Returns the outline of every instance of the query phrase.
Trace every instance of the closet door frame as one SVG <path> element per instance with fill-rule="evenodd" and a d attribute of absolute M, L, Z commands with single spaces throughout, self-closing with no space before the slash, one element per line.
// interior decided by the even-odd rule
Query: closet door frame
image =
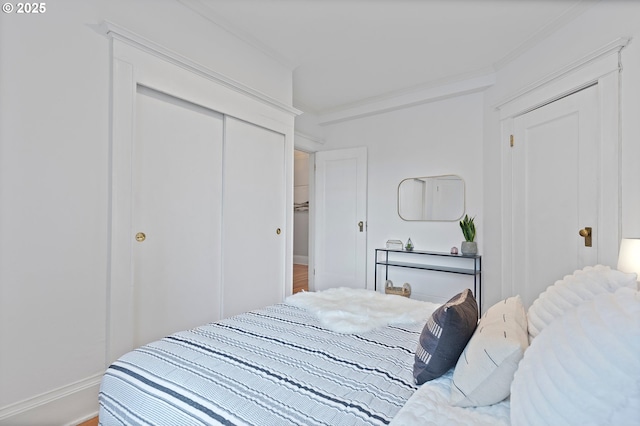
<path fill-rule="evenodd" d="M 183 99 L 217 112 L 244 120 L 284 135 L 285 139 L 285 206 L 285 222 L 284 226 L 285 252 L 283 269 L 285 273 L 282 294 L 283 298 L 292 293 L 293 211 L 293 195 L 293 162 L 294 118 L 300 111 L 216 73 L 113 24 L 103 23 L 104 31 L 110 39 L 112 74 L 111 88 L 110 189 L 110 227 L 107 231 L 109 235 L 106 322 L 107 327 L 106 366 L 134 347 L 134 337 L 130 326 L 134 320 L 132 254 L 135 233 L 132 222 L 132 191 L 131 182 L 136 90 L 139 85 Z M 222 294 L 219 312 L 222 312 Z"/>
<path fill-rule="evenodd" d="M 618 249 L 621 236 L 620 181 L 620 115 L 619 106 L 622 63 L 621 51 L 629 43 L 628 39 L 622 38 L 613 41 L 572 64 L 524 88 L 519 92 L 497 105 L 501 122 L 502 184 L 502 296 L 507 297 L 517 293 L 513 273 L 513 252 L 514 220 L 512 212 L 513 199 L 512 195 L 513 187 L 512 165 L 510 151 L 511 137 L 514 133 L 514 118 L 593 85 L 597 85 L 599 101 L 600 140 L 599 145 L 600 156 L 598 169 L 594 171 L 598 177 L 599 207 L 597 228 L 599 232 L 598 256 L 598 263 L 614 266 L 617 262 Z"/>

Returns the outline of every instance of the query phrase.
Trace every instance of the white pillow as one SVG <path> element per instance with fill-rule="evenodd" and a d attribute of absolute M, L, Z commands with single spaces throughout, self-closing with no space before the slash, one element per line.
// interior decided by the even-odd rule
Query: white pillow
<path fill-rule="evenodd" d="M 495 304 L 483 315 L 473 335 L 459 359 L 454 370 L 450 399 L 452 405 L 464 407 L 473 406 L 483 406 L 495 404 L 505 399 L 510 393 L 510 387 L 519 362 L 528 346 L 527 323 L 526 313 L 520 296 L 515 296 Z"/>
<path fill-rule="evenodd" d="M 556 281 L 553 285 L 547 288 L 532 304 L 528 312 L 528 328 L 530 341 L 555 319 L 561 317 L 567 310 L 593 298 L 598 294 L 614 292 L 620 288 L 627 287 L 633 289 L 637 288 L 637 275 L 633 273 L 626 273 L 612 269 L 607 266 L 598 265 L 575 271 L 572 275 L 567 275 L 561 280 Z"/>
<path fill-rule="evenodd" d="M 602 294 L 570 311 L 547 327 L 531 344 L 520 363 L 511 388 L 511 418 L 513 426 L 550 424 L 557 425 L 569 424 L 592 425 L 625 425 L 638 424 L 640 406 L 640 292 L 625 287 L 616 292 Z"/>

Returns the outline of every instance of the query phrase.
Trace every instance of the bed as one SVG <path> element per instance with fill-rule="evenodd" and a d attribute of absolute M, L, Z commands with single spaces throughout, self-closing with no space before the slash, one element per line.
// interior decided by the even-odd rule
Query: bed
<path fill-rule="evenodd" d="M 425 373 L 434 363 L 421 361 L 419 348 L 435 338 L 434 327 L 450 323 L 460 299 L 474 303 L 470 290 L 441 305 L 363 290 L 336 289 L 323 292 L 294 295 L 281 303 L 174 334 L 125 354 L 108 368 L 101 383 L 99 422 L 103 426 L 118 425 L 382 425 L 441 424 L 496 425 L 527 424 L 531 408 L 525 400 L 533 400 L 541 408 L 535 392 L 527 395 L 532 374 L 541 372 L 540 364 L 525 362 L 529 351 L 546 353 L 544 342 L 547 334 L 554 338 L 552 330 L 564 315 L 557 313 L 545 316 L 556 297 L 548 297 L 525 313 L 518 297 L 509 298 L 489 309 L 478 323 L 476 318 L 462 346 L 451 367 L 439 365 L 440 370 L 424 381 Z M 602 309 L 593 305 L 600 298 L 622 312 L 615 321 L 630 321 L 631 325 L 624 330 L 628 339 L 629 329 L 640 338 L 640 302 L 633 275 L 607 281 L 607 288 L 581 294 L 580 301 L 570 297 L 571 308 L 563 311 L 579 312 L 578 305 L 590 305 L 586 309 Z M 491 336 L 492 318 L 508 318 L 514 311 L 518 314 L 508 330 L 520 330 L 508 349 L 501 347 L 499 373 L 507 378 L 498 380 L 477 374 L 483 367 L 483 360 L 473 363 L 474 351 L 486 353 L 486 348 L 472 344 L 482 334 Z M 617 375 L 615 386 L 627 385 L 626 402 L 617 400 L 617 421 L 640 407 L 640 383 Z M 640 372 L 638 361 L 625 359 L 627 372 Z M 449 347 L 454 344 L 446 339 L 448 324 L 438 337 L 440 345 Z M 537 313 L 534 337 L 529 335 L 529 315 Z M 471 359 L 470 376 L 462 378 L 457 376 Z M 640 343 L 630 343 L 629 351 L 640 352 Z M 476 387 L 455 395 L 452 388 Z M 613 302 L 619 299 L 628 302 L 622 309 Z M 494 389 L 499 381 L 506 397 Z M 487 403 L 486 394 L 500 399 Z M 456 329 L 449 336 L 464 334 Z M 578 318 L 594 316 L 583 312 Z M 523 396 L 515 399 L 514 390 Z M 576 326 L 574 317 L 568 326 Z M 560 280 L 553 287 L 562 287 Z"/>

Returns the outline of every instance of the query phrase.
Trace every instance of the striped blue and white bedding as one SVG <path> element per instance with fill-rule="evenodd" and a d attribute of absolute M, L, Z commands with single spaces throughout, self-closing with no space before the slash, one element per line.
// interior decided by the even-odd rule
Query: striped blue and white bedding
<path fill-rule="evenodd" d="M 104 376 L 99 396 L 100 408 L 99 420 L 101 425 L 210 425 L 215 424 L 248 425 L 370 425 L 388 424 L 416 389 L 412 374 L 414 354 L 423 323 L 380 327 L 362 334 L 341 334 L 324 329 L 312 314 L 303 309 L 286 304 L 277 304 L 269 307 L 175 334 L 126 354 L 109 367 Z"/>

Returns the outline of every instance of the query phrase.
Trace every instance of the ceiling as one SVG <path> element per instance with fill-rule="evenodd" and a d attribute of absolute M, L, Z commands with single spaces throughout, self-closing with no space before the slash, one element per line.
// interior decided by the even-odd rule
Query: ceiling
<path fill-rule="evenodd" d="M 597 0 L 178 0 L 183 4 L 269 55 L 293 71 L 293 104 L 299 109 L 321 115 L 350 108 L 406 93 L 490 74 L 581 13 Z"/>

